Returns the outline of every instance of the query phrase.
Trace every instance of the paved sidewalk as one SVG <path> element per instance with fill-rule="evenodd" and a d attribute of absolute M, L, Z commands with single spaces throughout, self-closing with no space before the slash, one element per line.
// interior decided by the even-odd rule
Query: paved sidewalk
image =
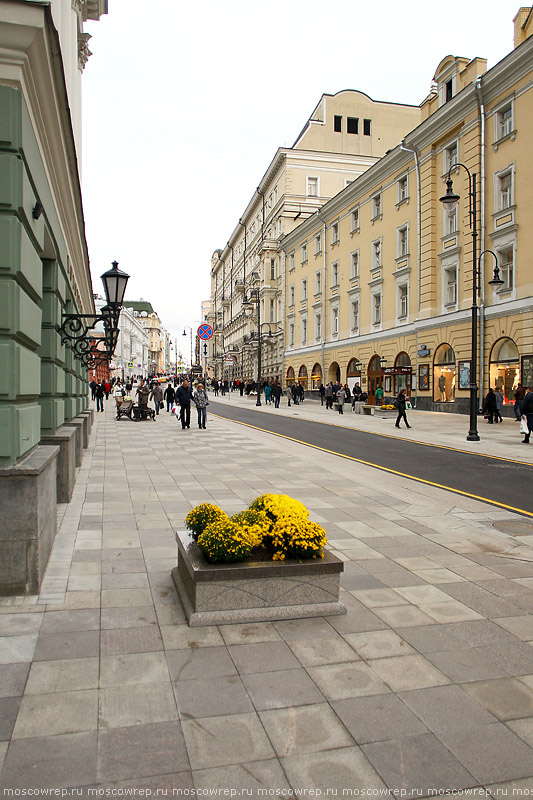
<path fill-rule="evenodd" d="M 521 443 L 523 436 L 519 432 L 519 423 L 505 416 L 502 424 L 489 425 L 482 416 L 478 417 L 479 442 L 466 442 L 469 426 L 469 415 L 441 412 L 421 411 L 416 409 L 408 410 L 407 415 L 412 430 L 406 429 L 402 421 L 400 430 L 395 429 L 396 412 L 390 417 L 382 418 L 353 413 L 350 404 L 345 405 L 344 413 L 340 415 L 337 411 L 327 409 L 314 399 L 306 399 L 304 403 L 296 406 L 292 403 L 289 409 L 286 397 L 282 397 L 279 409 L 275 409 L 273 404 L 266 405 L 262 396 L 262 406 L 256 407 L 256 396 L 240 396 L 237 391 L 223 397 L 219 394 L 215 401 L 240 406 L 263 413 L 271 413 L 348 427 L 363 431 L 399 437 L 418 442 L 442 445 L 470 452 L 533 463 L 533 441 L 529 447 Z"/>
<path fill-rule="evenodd" d="M 204 790 L 267 790 L 280 793 L 295 790 L 366 793 L 391 798 L 391 791 L 405 790 L 404 797 L 423 797 L 438 789 L 490 787 L 493 795 L 533 788 L 533 536 L 524 517 L 324 453 L 311 454 L 306 447 L 208 415 L 208 430 L 181 430 L 171 415 L 161 412 L 156 423 L 115 422 L 111 403 L 97 419 L 70 505 L 61 507 L 61 525 L 40 596 L 0 600 L 0 764 L 5 755 L 0 789 L 86 788 L 119 793 L 132 789 Z M 325 526 L 331 547 L 345 562 L 342 594 L 349 613 L 341 617 L 188 629 L 170 577 L 177 556 L 174 537 L 191 505 L 211 500 L 233 514 L 262 492 L 286 492 L 308 504 L 311 518 Z"/>

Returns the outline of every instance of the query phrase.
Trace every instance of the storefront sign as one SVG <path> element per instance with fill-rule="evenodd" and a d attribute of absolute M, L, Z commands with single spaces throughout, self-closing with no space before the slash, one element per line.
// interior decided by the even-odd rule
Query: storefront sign
<path fill-rule="evenodd" d="M 522 356 L 521 363 L 521 382 L 524 387 L 527 387 L 533 390 L 533 355 L 526 355 Z"/>
<path fill-rule="evenodd" d="M 459 361 L 459 389 L 470 389 L 470 381 L 471 363 L 468 359 L 468 361 Z"/>
<path fill-rule="evenodd" d="M 383 372 L 385 375 L 389 375 L 412 374 L 412 366 L 397 366 L 395 367 L 383 368 Z"/>
<path fill-rule="evenodd" d="M 422 391 L 429 390 L 429 364 L 423 365 L 418 365 L 418 388 Z"/>

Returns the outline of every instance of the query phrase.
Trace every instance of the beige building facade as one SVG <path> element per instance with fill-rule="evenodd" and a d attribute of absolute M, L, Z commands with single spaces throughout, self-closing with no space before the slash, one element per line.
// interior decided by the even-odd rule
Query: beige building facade
<path fill-rule="evenodd" d="M 258 354 L 257 303 L 259 310 L 263 378 L 281 381 L 284 344 L 283 333 L 284 310 L 285 260 L 279 249 L 279 239 L 314 214 L 327 200 L 340 192 L 370 167 L 409 130 L 421 121 L 419 107 L 376 102 L 361 92 L 349 90 L 333 95 L 323 95 L 292 148 L 279 148 L 224 248 L 214 251 L 211 263 L 211 293 L 208 320 L 216 331 L 209 348 L 208 368 L 215 377 L 257 378 Z M 254 314 L 249 318 L 244 315 L 243 302 L 246 298 L 254 300 Z M 228 363 L 228 354 L 232 354 L 232 363 Z"/>
<path fill-rule="evenodd" d="M 307 390 L 316 390 L 323 381 L 359 382 L 373 403 L 378 385 L 391 397 L 404 387 L 420 408 L 450 411 L 468 411 L 470 382 L 473 280 L 473 243 L 469 205 L 469 172 L 476 177 L 478 252 L 491 250 L 480 257 L 479 373 L 475 376 L 483 396 L 490 386 L 501 387 L 508 406 L 519 381 L 533 385 L 533 302 L 532 231 L 528 222 L 533 194 L 529 130 L 533 120 L 533 38 L 527 38 L 489 72 L 483 59 L 446 58 L 437 66 L 430 94 L 420 106 L 421 120 L 390 152 L 280 241 L 287 264 L 284 312 L 285 345 L 283 363 L 283 382 L 301 381 Z M 456 212 L 450 214 L 439 200 L 446 190 L 445 180 L 451 167 L 453 190 L 461 196 Z M 530 9 L 521 9 L 518 39 L 529 29 Z M 503 285 L 495 290 L 491 285 L 496 255 Z"/>

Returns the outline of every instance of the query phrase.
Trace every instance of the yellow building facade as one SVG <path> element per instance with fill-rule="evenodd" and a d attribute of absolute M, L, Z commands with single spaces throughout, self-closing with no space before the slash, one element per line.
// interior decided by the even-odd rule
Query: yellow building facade
<path fill-rule="evenodd" d="M 279 239 L 316 212 L 326 202 L 368 169 L 402 136 L 421 121 L 420 107 L 374 101 L 361 91 L 347 90 L 333 95 L 323 94 L 292 147 L 278 149 L 223 248 L 214 251 L 211 263 L 211 293 L 208 320 L 213 326 L 215 334 L 209 345 L 208 370 L 216 378 L 227 377 L 256 379 L 258 370 L 257 302 L 261 328 L 262 378 L 274 381 L 282 379 L 285 262 L 279 250 Z M 247 318 L 243 310 L 243 299 L 254 297 L 255 313 Z"/>
<path fill-rule="evenodd" d="M 528 223 L 533 196 L 529 132 L 533 119 L 533 38 L 527 38 L 489 72 L 485 60 L 447 57 L 438 65 L 430 94 L 421 105 L 421 123 L 379 161 L 280 241 L 286 264 L 284 295 L 284 382 L 299 381 L 310 391 L 330 381 L 361 385 L 373 403 L 378 385 L 391 397 L 404 387 L 420 409 L 467 412 L 470 392 L 473 279 L 473 243 L 469 202 L 475 173 L 476 189 L 477 253 L 491 250 L 476 260 L 480 271 L 478 385 L 483 396 L 490 386 L 501 387 L 508 406 L 519 381 L 533 386 L 533 234 Z M 449 213 L 439 199 L 445 192 L 448 172 L 461 199 L 455 212 Z M 495 254 L 503 284 L 495 290 L 490 284 L 496 263 Z M 528 30 L 529 9 L 523 9 L 518 31 Z"/>

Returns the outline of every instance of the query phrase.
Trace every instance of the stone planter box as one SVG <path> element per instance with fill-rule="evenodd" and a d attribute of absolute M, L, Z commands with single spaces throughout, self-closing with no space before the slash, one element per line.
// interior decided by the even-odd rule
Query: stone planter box
<path fill-rule="evenodd" d="M 376 409 L 375 414 L 376 418 L 390 419 L 394 419 L 397 417 L 398 413 L 397 409 L 391 410 L 387 410 L 383 411 L 379 409 Z"/>
<path fill-rule="evenodd" d="M 208 564 L 189 532 L 178 532 L 176 536 L 178 545 L 178 566 L 172 570 L 172 576 L 190 626 L 200 626 L 290 619 L 345 614 L 347 609 L 339 599 L 340 583 L 340 574 L 343 570 L 343 562 L 327 550 L 323 560 L 249 561 L 232 564 Z"/>

